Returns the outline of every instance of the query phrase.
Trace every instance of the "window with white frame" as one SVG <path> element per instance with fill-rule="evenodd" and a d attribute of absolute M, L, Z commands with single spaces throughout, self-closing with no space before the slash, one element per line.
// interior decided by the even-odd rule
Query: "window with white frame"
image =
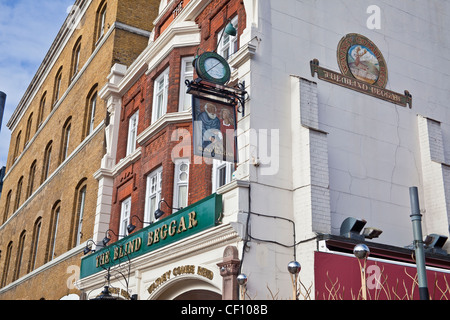
<path fill-rule="evenodd" d="M 136 142 L 138 126 L 139 114 L 139 110 L 138 110 L 130 117 L 129 122 L 128 134 L 127 147 L 127 155 L 128 155 L 134 152 L 136 148 Z"/>
<path fill-rule="evenodd" d="M 187 89 L 185 82 L 187 80 L 192 81 L 194 74 L 194 68 L 192 64 L 194 57 L 186 57 L 182 58 L 181 63 L 180 86 L 180 92 L 179 111 L 185 111 L 192 107 L 192 96 L 186 93 Z"/>
<path fill-rule="evenodd" d="M 189 169 L 189 159 L 175 159 L 174 182 L 173 207 L 174 208 L 183 208 L 187 207 L 188 203 L 188 191 Z"/>
<path fill-rule="evenodd" d="M 156 121 L 161 117 L 167 112 L 168 91 L 169 81 L 169 68 L 167 68 L 162 74 L 158 76 L 154 83 L 154 96 L 153 101 L 152 120 L 152 124 Z"/>
<path fill-rule="evenodd" d="M 81 190 L 79 191 L 78 198 L 77 219 L 77 224 L 75 225 L 76 231 L 76 237 L 75 244 L 76 246 L 80 244 L 81 243 L 82 235 L 82 226 L 84 214 L 85 201 L 86 197 L 86 186 L 83 186 Z"/>
<path fill-rule="evenodd" d="M 155 221 L 154 212 L 158 209 L 159 201 L 161 200 L 162 178 L 162 166 L 150 173 L 147 177 L 146 187 L 145 210 L 145 214 L 144 221 L 149 223 Z"/>
<path fill-rule="evenodd" d="M 215 159 L 213 160 L 212 177 L 212 191 L 213 193 L 217 191 L 217 189 L 221 187 L 226 184 L 231 182 L 233 174 L 235 170 L 235 167 L 233 162 L 228 162 L 220 160 Z"/>
<path fill-rule="evenodd" d="M 51 261 L 56 255 L 55 249 L 56 247 L 56 242 L 59 219 L 60 211 L 60 206 L 57 206 L 52 214 L 51 225 L 51 241 L 49 251 L 49 256 L 47 257 L 47 261 Z"/>
<path fill-rule="evenodd" d="M 128 227 L 130 221 L 131 203 L 131 197 L 128 197 L 128 198 L 121 202 L 121 213 L 120 220 L 119 235 L 118 234 L 119 241 L 123 236 L 127 235 L 127 225 Z"/>
<path fill-rule="evenodd" d="M 88 130 L 87 135 L 88 135 L 93 132 L 94 128 L 95 118 L 96 107 L 97 99 L 97 93 L 94 93 L 90 99 L 89 101 L 89 105 L 88 112 L 89 112 L 88 117 Z"/>
<path fill-rule="evenodd" d="M 218 44 L 218 48 L 217 53 L 218 53 L 224 58 L 227 60 L 233 54 L 238 51 L 238 36 L 231 36 L 223 32 L 225 29 L 223 29 L 218 33 L 220 42 Z M 238 15 L 231 20 L 232 25 L 237 31 L 238 29 Z M 220 40 L 220 35 L 222 35 L 222 33 L 224 34 Z"/>
<path fill-rule="evenodd" d="M 97 12 L 97 27 L 98 25 L 97 34 L 97 41 L 102 38 L 105 33 L 106 18 L 107 6 L 106 1 L 102 2 Z"/>

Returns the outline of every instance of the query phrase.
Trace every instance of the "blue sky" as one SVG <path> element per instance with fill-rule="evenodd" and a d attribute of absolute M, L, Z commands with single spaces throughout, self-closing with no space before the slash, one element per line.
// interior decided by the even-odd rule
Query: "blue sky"
<path fill-rule="evenodd" d="M 0 132 L 0 167 L 6 165 L 10 141 L 10 132 L 6 125 L 18 103 L 21 99 L 57 34 L 75 0 L 0 0 L 0 91 L 7 93 L 6 105 Z"/>

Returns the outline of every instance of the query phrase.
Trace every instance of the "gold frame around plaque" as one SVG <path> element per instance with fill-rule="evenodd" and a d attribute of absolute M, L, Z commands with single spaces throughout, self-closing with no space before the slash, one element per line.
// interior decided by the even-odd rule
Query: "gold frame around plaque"
<path fill-rule="evenodd" d="M 359 34 L 351 33 L 342 38 L 338 44 L 337 55 L 338 63 L 341 73 L 319 66 L 319 59 L 314 59 L 310 61 L 311 74 L 313 78 L 316 74 L 319 79 L 380 99 L 402 106 L 412 108 L 412 96 L 406 89 L 403 94 L 392 91 L 385 88 L 388 80 L 387 66 L 384 57 L 374 43 L 367 38 Z"/>
<path fill-rule="evenodd" d="M 388 80 L 388 72 L 385 60 L 381 52 L 373 42 L 364 36 L 356 33 L 350 33 L 343 37 L 338 44 L 337 55 L 338 64 L 342 74 L 348 77 L 352 77 L 356 79 L 381 88 L 385 88 Z"/>

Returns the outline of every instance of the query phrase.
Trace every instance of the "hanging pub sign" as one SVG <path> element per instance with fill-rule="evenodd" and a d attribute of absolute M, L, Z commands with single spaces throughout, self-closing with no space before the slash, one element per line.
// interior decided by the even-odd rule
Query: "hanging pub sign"
<path fill-rule="evenodd" d="M 338 45 L 337 54 L 338 63 L 341 73 L 336 72 L 319 66 L 319 62 L 316 58 L 310 62 L 311 73 L 313 77 L 317 73 L 319 79 L 338 85 L 399 105 L 412 107 L 412 97 L 409 92 L 405 90 L 403 94 L 397 93 L 393 91 L 385 89 L 388 79 L 387 66 L 384 58 L 382 54 L 375 44 L 367 38 L 359 34 L 351 33 L 342 38 Z"/>
<path fill-rule="evenodd" d="M 245 102 L 247 93 L 244 89 L 246 83 L 239 83 L 234 87 L 226 85 L 230 80 L 231 72 L 229 64 L 225 59 L 215 52 L 207 51 L 194 59 L 193 64 L 198 78 L 192 81 L 186 80 L 187 92 L 192 95 L 193 131 L 193 141 L 194 155 L 230 162 L 237 162 L 237 141 L 236 132 L 237 126 L 236 111 L 240 112 L 244 117 L 245 113 Z"/>
<path fill-rule="evenodd" d="M 192 96 L 193 128 L 193 142 L 194 154 L 200 156 L 230 162 L 237 162 L 236 141 L 236 114 L 234 105 L 215 100 L 206 99 L 195 95 Z"/>

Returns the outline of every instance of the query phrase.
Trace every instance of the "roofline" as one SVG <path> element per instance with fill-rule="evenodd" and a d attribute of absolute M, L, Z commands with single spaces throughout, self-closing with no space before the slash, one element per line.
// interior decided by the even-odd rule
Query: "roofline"
<path fill-rule="evenodd" d="M 25 92 L 6 125 L 11 131 L 13 131 L 27 109 L 36 92 L 40 87 L 40 83 L 45 77 L 46 71 L 49 70 L 59 56 L 64 45 L 73 33 L 73 28 L 69 27 L 77 18 L 84 15 L 86 10 L 93 0 L 76 0 L 73 5 L 82 9 L 80 10 L 75 10 L 69 13 L 66 18 L 54 40 Z"/>

